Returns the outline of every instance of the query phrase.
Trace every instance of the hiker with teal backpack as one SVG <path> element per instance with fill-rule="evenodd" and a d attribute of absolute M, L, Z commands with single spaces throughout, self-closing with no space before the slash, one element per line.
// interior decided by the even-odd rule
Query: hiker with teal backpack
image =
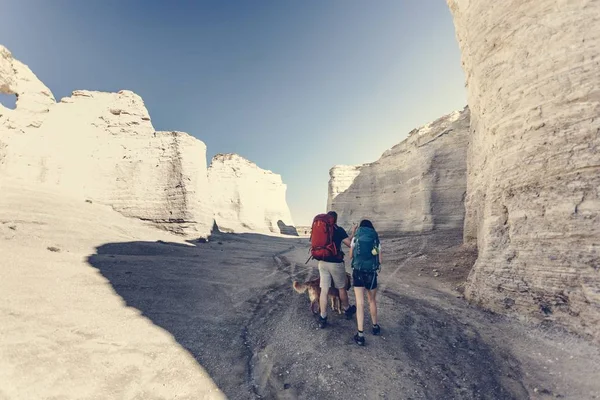
<path fill-rule="evenodd" d="M 372 335 L 380 335 L 380 327 L 377 320 L 377 306 L 376 302 L 377 284 L 377 274 L 380 268 L 381 262 L 381 246 L 378 235 L 370 221 L 365 219 L 361 221 L 352 239 L 350 252 L 349 254 L 353 271 L 353 282 L 356 300 L 356 309 L 357 325 L 358 331 L 354 337 L 355 342 L 360 346 L 364 346 L 365 342 L 364 331 L 364 293 L 366 288 L 372 324 Z"/>

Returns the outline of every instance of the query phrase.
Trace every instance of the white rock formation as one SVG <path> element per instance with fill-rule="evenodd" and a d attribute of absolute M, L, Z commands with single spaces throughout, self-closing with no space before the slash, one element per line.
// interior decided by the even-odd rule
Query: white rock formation
<path fill-rule="evenodd" d="M 479 0 L 447 0 L 453 15 L 468 87 L 468 102 L 472 112 L 466 205 L 465 241 L 477 243 L 479 256 L 470 276 L 466 292 L 468 298 L 495 311 L 510 312 L 557 321 L 578 331 L 600 338 L 600 76 L 600 2 L 584 0 L 509 0 L 498 2 Z"/>
<path fill-rule="evenodd" d="M 254 232 L 296 234 L 291 215 L 286 200 L 286 186 L 282 181 L 281 176 L 270 171 L 261 169 L 255 164 L 236 154 L 219 154 L 213 157 L 208 172 L 209 182 L 216 225 L 223 232 Z"/>
<path fill-rule="evenodd" d="M 469 119 L 469 111 L 466 109 L 461 112 L 455 112 L 411 132 L 408 138 L 383 154 L 376 162 L 355 167 L 337 166 L 330 170 L 328 209 L 338 212 L 338 223 L 342 226 L 348 227 L 364 218 L 370 219 L 383 236 L 392 236 L 423 233 L 434 231 L 454 231 L 462 232 L 464 214 L 463 197 L 466 190 L 466 156 Z"/>
<path fill-rule="evenodd" d="M 15 60 L 5 48 L 0 48 L 0 79 L 2 92 L 19 94 L 16 110 L 0 109 L 9 116 L 0 120 L 0 178 L 12 178 L 52 186 L 57 190 L 111 206 L 124 215 L 150 221 L 172 231 L 184 234 L 205 237 L 209 235 L 213 222 L 213 215 L 209 199 L 205 144 L 182 132 L 155 132 L 142 99 L 132 92 L 106 93 L 86 91 L 76 91 L 56 105 L 50 92 L 27 67 Z"/>
<path fill-rule="evenodd" d="M 328 190 L 327 209 L 328 210 L 332 209 L 330 208 L 334 203 L 334 198 L 348 190 L 356 178 L 360 173 L 362 165 L 355 166 L 347 165 L 336 165 L 329 170 L 330 178 Z"/>
<path fill-rule="evenodd" d="M 11 110 L 0 104 L 0 125 L 10 129 L 21 129 L 25 127 L 35 127 L 40 125 L 49 109 L 55 104 L 55 100 L 50 90 L 40 81 L 27 66 L 14 58 L 8 49 L 0 44 L 0 93 L 16 95 L 17 99 L 15 110 Z M 18 113 L 18 117 L 14 114 Z"/>

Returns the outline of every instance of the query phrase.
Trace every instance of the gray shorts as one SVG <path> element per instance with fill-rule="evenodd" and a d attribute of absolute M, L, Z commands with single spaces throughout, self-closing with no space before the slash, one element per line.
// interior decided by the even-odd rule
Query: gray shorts
<path fill-rule="evenodd" d="M 337 263 L 328 262 L 324 261 L 319 261 L 318 265 L 320 277 L 320 288 L 328 288 L 332 286 L 331 283 L 332 279 L 334 288 L 344 288 L 346 283 L 346 276 L 345 265 L 343 262 Z"/>

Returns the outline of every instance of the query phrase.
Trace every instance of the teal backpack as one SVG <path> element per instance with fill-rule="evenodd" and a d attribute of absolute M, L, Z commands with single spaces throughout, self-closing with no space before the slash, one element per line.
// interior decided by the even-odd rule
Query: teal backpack
<path fill-rule="evenodd" d="M 379 246 L 380 242 L 376 231 L 367 227 L 359 227 L 354 236 L 355 244 L 353 250 L 353 255 L 351 263 L 353 269 L 366 272 L 373 272 L 379 270 Z"/>

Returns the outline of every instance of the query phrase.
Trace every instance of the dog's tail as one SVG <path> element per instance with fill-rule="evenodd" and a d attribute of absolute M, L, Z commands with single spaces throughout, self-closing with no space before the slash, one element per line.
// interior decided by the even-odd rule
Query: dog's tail
<path fill-rule="evenodd" d="M 307 290 L 307 286 L 306 284 L 295 281 L 293 281 L 293 287 L 296 292 L 301 293 L 305 292 Z"/>

